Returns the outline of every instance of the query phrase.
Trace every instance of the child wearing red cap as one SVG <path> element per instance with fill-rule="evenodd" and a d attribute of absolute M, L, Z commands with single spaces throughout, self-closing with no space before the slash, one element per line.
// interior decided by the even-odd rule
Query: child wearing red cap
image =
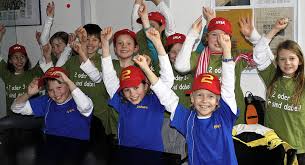
<path fill-rule="evenodd" d="M 229 35 L 225 34 L 219 34 L 218 41 L 223 51 L 223 57 L 222 64 L 223 70 L 221 80 L 221 84 L 219 79 L 216 75 L 208 73 L 203 73 L 195 77 L 191 90 L 189 92 L 192 104 L 190 110 L 179 104 L 179 98 L 171 89 L 164 85 L 159 81 L 153 85 L 152 90 L 154 90 L 161 102 L 171 114 L 171 126 L 175 127 L 180 132 L 185 136 L 188 147 L 188 163 L 191 165 L 199 165 L 206 164 L 221 165 L 225 164 L 232 165 L 237 165 L 237 157 L 236 159 L 232 135 L 232 129 L 239 114 L 236 103 L 234 90 L 235 82 L 235 72 L 234 70 L 235 64 L 231 59 L 231 43 Z"/>
<path fill-rule="evenodd" d="M 305 120 L 304 122 L 305 114 L 305 99 L 304 90 L 305 86 L 304 67 L 304 53 L 297 42 L 290 40 L 286 40 L 280 43 L 279 44 L 276 49 L 276 56 L 274 56 L 270 48 L 269 44 L 275 36 L 289 25 L 289 18 L 279 18 L 275 23 L 270 31 L 259 39 L 260 36 L 256 30 L 252 22 L 252 18 L 248 17 L 245 17 L 240 19 L 241 31 L 245 36 L 245 37 L 255 45 L 253 53 L 254 59 L 257 64 L 258 71 L 261 76 L 263 81 L 267 87 L 266 97 L 268 101 L 266 105 L 267 111 L 265 111 L 264 120 L 264 125 L 272 129 L 278 134 L 280 138 L 289 143 L 293 148 L 297 150 L 297 156 L 298 164 L 305 164 L 305 145 L 304 141 L 305 133 Z"/>
<path fill-rule="evenodd" d="M 26 90 L 26 86 L 31 82 L 34 77 L 38 77 L 42 74 L 41 70 L 38 65 L 31 69 L 31 66 L 29 58 L 26 49 L 23 45 L 17 44 L 13 44 L 9 49 L 7 62 L 5 62 L 0 56 L 0 77 L 3 81 L 5 85 L 6 94 L 7 116 L 13 115 L 16 116 L 10 111 L 9 110 L 11 105 L 14 99 L 19 95 L 23 94 Z M 0 40 L 5 33 L 5 27 L 2 25 L 0 25 Z"/>
<path fill-rule="evenodd" d="M 141 54 L 145 54 L 150 56 L 152 60 L 153 67 L 156 71 L 157 74 L 159 69 L 158 62 L 158 54 L 155 54 L 150 50 L 153 49 L 153 44 L 149 41 L 145 35 L 145 30 L 149 28 L 150 27 L 152 27 L 159 31 L 163 45 L 165 45 L 166 41 L 166 37 L 171 35 L 175 33 L 175 24 L 174 19 L 169 9 L 166 5 L 162 0 L 152 0 L 153 3 L 157 6 L 158 10 L 153 12 L 148 13 L 146 3 L 145 4 L 143 0 L 135 0 L 135 4 L 133 9 L 132 18 L 132 28 L 136 33 L 137 31 L 137 40 L 139 44 L 139 53 Z M 138 23 L 143 25 L 142 26 L 138 26 L 137 27 Z"/>
<path fill-rule="evenodd" d="M 87 144 L 90 134 L 90 125 L 93 108 L 93 104 L 90 98 L 83 93 L 68 77 L 67 73 L 63 68 L 57 67 L 51 67 L 40 79 L 36 78 L 30 83 L 25 94 L 18 96 L 12 105 L 11 108 L 13 112 L 24 115 L 33 115 L 37 117 L 44 117 L 45 124 L 43 131 L 46 137 L 46 141 L 44 145 L 42 153 L 38 153 L 38 159 L 44 159 L 44 156 L 47 156 L 47 160 L 54 161 L 53 163 L 64 160 L 72 156 L 79 159 L 77 156 L 81 156 L 80 153 L 84 151 L 84 148 Z M 46 90 L 49 95 L 40 96 L 36 98 L 30 99 L 31 97 L 39 92 L 44 84 L 46 84 Z"/>
<path fill-rule="evenodd" d="M 193 46 L 200 33 L 202 29 L 202 21 L 201 17 L 196 20 L 193 24 L 191 29 L 183 46 L 176 59 L 175 66 L 176 70 L 182 73 L 190 71 L 194 71 L 195 77 L 196 77 L 202 73 L 211 73 L 216 75 L 219 77 L 221 76 L 222 68 L 223 51 L 217 38 L 218 38 L 220 34 L 227 34 L 232 38 L 232 27 L 230 21 L 224 18 L 220 17 L 216 17 L 215 13 L 212 9 L 203 7 L 203 14 L 207 21 L 210 20 L 208 23 L 207 32 L 203 37 L 201 41 L 205 47 L 203 50 L 198 52 L 198 50 L 192 52 Z M 246 60 L 243 58 L 235 58 L 236 54 L 233 53 L 232 58 L 236 63 L 235 73 L 236 79 L 235 93 L 237 104 L 241 111 L 241 114 L 236 123 L 244 123 L 244 117 L 245 107 L 244 96 L 240 85 L 241 73 L 248 65 L 251 59 L 246 56 Z"/>
<path fill-rule="evenodd" d="M 123 69 L 119 79 L 116 75 L 116 72 L 113 67 L 111 56 L 109 52 L 109 41 L 112 35 L 112 31 L 110 27 L 108 30 L 103 30 L 101 37 L 103 54 L 102 62 L 103 78 L 107 91 L 111 97 L 109 103 L 119 114 L 119 122 L 118 131 L 119 145 L 139 148 L 159 151 L 163 151 L 163 145 L 161 133 L 164 112 L 165 108 L 161 104 L 155 94 L 149 91 L 149 85 L 145 76 L 141 69 L 135 66 L 129 66 Z M 159 53 L 160 66 L 161 70 L 160 73 L 161 75 L 160 80 L 162 81 L 170 87 L 172 86 L 174 77 L 173 74 L 168 57 L 162 45 L 159 32 L 151 28 L 147 34 L 154 44 Z M 136 56 L 134 60 L 139 66 L 139 61 L 143 62 L 144 60 L 147 65 L 149 71 L 150 69 L 144 56 Z"/>

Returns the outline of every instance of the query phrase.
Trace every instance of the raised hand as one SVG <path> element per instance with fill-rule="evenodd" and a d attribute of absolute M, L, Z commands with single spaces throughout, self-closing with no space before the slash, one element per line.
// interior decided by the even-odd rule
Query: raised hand
<path fill-rule="evenodd" d="M 47 44 L 42 46 L 42 51 L 44 58 L 45 56 L 46 63 L 52 62 L 51 61 L 51 54 L 52 48 L 50 43 L 48 42 Z"/>
<path fill-rule="evenodd" d="M 204 18 L 206 19 L 207 23 L 208 24 L 212 19 L 216 17 L 216 12 L 212 9 L 209 7 L 204 7 L 203 5 L 202 9 L 202 13 Z"/>
<path fill-rule="evenodd" d="M 250 17 L 249 15 L 246 17 L 240 17 L 239 20 L 240 31 L 244 36 L 249 38 L 250 37 L 252 32 L 253 32 L 254 28 L 252 17 Z"/>
<path fill-rule="evenodd" d="M 49 2 L 46 9 L 46 13 L 48 17 L 50 17 L 54 18 L 55 10 L 55 5 L 53 1 L 51 3 Z"/>
<path fill-rule="evenodd" d="M 5 35 L 6 29 L 4 25 L 2 24 L 0 24 L 0 42 L 1 42 L 4 35 Z"/>
<path fill-rule="evenodd" d="M 67 76 L 65 73 L 59 71 L 55 71 L 54 74 L 55 74 L 60 77 L 58 79 L 63 82 L 67 83 L 71 81 Z"/>
<path fill-rule="evenodd" d="M 200 16 L 192 25 L 192 27 L 193 31 L 197 33 L 197 34 L 201 34 L 200 33 L 202 29 L 202 17 Z"/>
<path fill-rule="evenodd" d="M 35 37 L 38 44 L 41 45 L 40 39 L 41 35 L 41 32 L 37 31 L 35 33 Z"/>
<path fill-rule="evenodd" d="M 113 32 L 112 27 L 107 27 L 103 29 L 100 34 L 100 39 L 102 43 L 102 44 L 109 43 L 109 41 L 111 38 L 113 34 Z"/>
<path fill-rule="evenodd" d="M 135 4 L 137 4 L 141 5 L 144 1 L 145 0 L 135 0 Z"/>
<path fill-rule="evenodd" d="M 71 44 L 75 41 L 76 41 L 76 35 L 74 33 L 70 33 L 68 39 L 68 43 Z"/>
<path fill-rule="evenodd" d="M 145 32 L 148 39 L 149 39 L 154 43 L 161 42 L 160 34 L 156 29 L 151 27 L 152 28 L 150 28 Z"/>
<path fill-rule="evenodd" d="M 82 27 L 77 28 L 75 31 L 75 33 L 77 37 L 81 43 L 87 42 L 87 33 L 85 29 L 81 26 Z"/>
<path fill-rule="evenodd" d="M 142 70 L 149 69 L 151 69 L 149 67 L 149 63 L 148 65 L 147 60 L 145 56 L 143 55 L 138 55 L 134 56 L 133 60 Z"/>
<path fill-rule="evenodd" d="M 40 90 L 38 86 L 39 78 L 34 78 L 30 84 L 28 85 L 27 90 L 27 95 L 31 96 L 30 97 L 38 93 Z"/>
<path fill-rule="evenodd" d="M 218 38 L 218 43 L 219 43 L 223 50 L 223 52 L 231 52 L 231 40 L 229 35 L 227 34 L 219 34 L 217 40 Z"/>
<path fill-rule="evenodd" d="M 72 42 L 71 46 L 73 50 L 79 54 L 79 55 L 85 53 L 85 51 L 80 42 L 76 41 Z"/>
<path fill-rule="evenodd" d="M 148 13 L 147 6 L 143 1 L 140 5 L 139 10 L 138 8 L 138 13 L 139 17 L 143 18 L 147 16 L 148 18 Z"/>
<path fill-rule="evenodd" d="M 287 27 L 289 20 L 288 18 L 281 18 L 277 20 L 273 27 L 275 29 L 279 31 L 285 29 Z"/>

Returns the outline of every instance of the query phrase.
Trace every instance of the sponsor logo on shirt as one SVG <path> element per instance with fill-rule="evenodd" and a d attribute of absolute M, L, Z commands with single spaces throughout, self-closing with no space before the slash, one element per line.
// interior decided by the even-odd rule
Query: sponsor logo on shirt
<path fill-rule="evenodd" d="M 72 109 L 70 109 L 66 111 L 66 113 L 70 113 L 76 110 Z"/>
<path fill-rule="evenodd" d="M 147 106 L 137 105 L 137 109 L 148 109 L 148 107 Z"/>
<path fill-rule="evenodd" d="M 215 124 L 214 127 L 214 129 L 217 129 L 221 128 L 221 124 Z"/>

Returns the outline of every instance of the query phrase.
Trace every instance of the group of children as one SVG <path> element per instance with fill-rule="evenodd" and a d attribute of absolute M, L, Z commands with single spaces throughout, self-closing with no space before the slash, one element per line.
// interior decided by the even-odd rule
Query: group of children
<path fill-rule="evenodd" d="M 112 27 L 101 28 L 95 24 L 87 24 L 77 29 L 73 35 L 65 32 L 57 32 L 48 40 L 54 14 L 55 6 L 53 2 L 48 4 L 46 11 L 47 17 L 42 33 L 35 34 L 42 50 L 42 57 L 39 64 L 44 74 L 36 67 L 30 69 L 28 56 L 24 47 L 17 44 L 12 46 L 9 50 L 7 63 L 0 61 L 0 75 L 5 83 L 8 108 L 15 113 L 25 115 L 44 116 L 44 131 L 50 144 L 56 144 L 58 136 L 76 140 L 79 147 L 86 145 L 89 139 L 98 141 L 102 134 L 113 135 L 119 145 L 158 151 L 172 152 L 188 156 L 188 164 L 237 164 L 232 136 L 232 129 L 235 124 L 244 123 L 243 119 L 245 105 L 240 84 L 241 73 L 248 65 L 247 61 L 236 60 L 237 54 L 233 54 L 231 45 L 232 29 L 230 22 L 226 18 L 216 17 L 215 11 L 209 8 L 203 7 L 203 15 L 207 22 L 207 27 L 203 27 L 201 16 L 194 22 L 187 36 L 175 32 L 173 18 L 164 2 L 157 0 L 153 0 L 160 12 L 147 13 L 147 7 L 143 0 L 135 0 L 134 10 L 132 16 L 132 26 L 136 33 L 128 29 L 122 29 L 113 34 Z M 297 157 L 299 164 L 305 164 L 305 141 L 300 139 L 305 138 L 304 105 L 304 61 L 301 49 L 296 42 L 289 40 L 283 42 L 278 46 L 275 58 L 270 49 L 269 43 L 276 34 L 287 26 L 288 18 L 279 19 L 268 34 L 260 36 L 254 28 L 252 18 L 244 17 L 239 20 L 241 33 L 254 45 L 253 58 L 257 66 L 259 73 L 267 87 L 267 110 L 265 114 L 265 126 L 274 129 L 279 136 L 297 150 Z M 201 47 L 192 53 L 194 43 L 203 29 L 204 34 L 201 40 Z M 115 54 L 119 60 L 113 60 L 110 51 L 110 44 L 112 38 Z M 44 86 L 47 94 L 33 98 Z M 0 39 L 4 36 L 5 30 L 4 26 L 0 26 Z M 18 95 L 11 94 L 18 88 Z M 142 23 L 142 29 L 135 28 Z M 100 48 L 103 54 L 97 53 Z M 184 145 L 187 144 L 187 152 Z"/>

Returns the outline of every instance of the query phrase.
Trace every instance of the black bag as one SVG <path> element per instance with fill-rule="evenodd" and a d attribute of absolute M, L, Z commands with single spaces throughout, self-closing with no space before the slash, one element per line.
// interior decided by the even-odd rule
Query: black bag
<path fill-rule="evenodd" d="M 264 113 L 266 108 L 265 107 L 265 100 L 262 98 L 258 96 L 254 96 L 250 91 L 247 91 L 245 95 L 245 102 L 246 106 L 245 113 L 245 123 L 248 124 L 259 124 L 264 125 Z"/>

